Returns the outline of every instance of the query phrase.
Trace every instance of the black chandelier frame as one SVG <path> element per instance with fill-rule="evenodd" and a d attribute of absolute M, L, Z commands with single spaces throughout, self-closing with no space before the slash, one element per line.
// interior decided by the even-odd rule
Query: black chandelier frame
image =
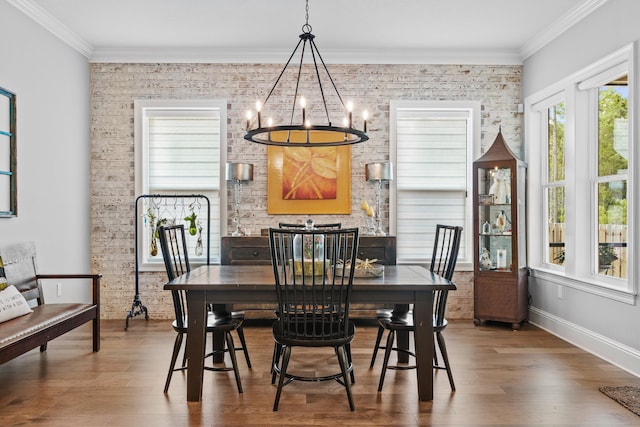
<path fill-rule="evenodd" d="M 260 109 L 257 114 L 257 128 L 250 129 L 251 120 L 247 119 L 247 129 L 244 139 L 255 143 L 274 146 L 310 146 L 314 147 L 350 145 L 368 141 L 366 117 L 363 131 L 353 127 L 352 114 L 346 106 L 314 40 L 316 36 L 312 34 L 312 28 L 308 23 L 308 4 L 307 6 L 307 23 L 303 25 L 300 39 L 261 106 L 266 105 L 300 47 L 302 47 L 291 111 L 290 125 L 263 126 Z M 313 64 L 328 125 L 313 125 L 306 123 L 305 110 L 303 106 L 302 111 L 302 124 L 293 124 L 305 54 L 308 45 L 313 60 Z M 348 115 L 348 125 L 342 126 L 334 126 L 331 121 L 319 68 L 318 59 L 325 72 L 344 110 Z"/>

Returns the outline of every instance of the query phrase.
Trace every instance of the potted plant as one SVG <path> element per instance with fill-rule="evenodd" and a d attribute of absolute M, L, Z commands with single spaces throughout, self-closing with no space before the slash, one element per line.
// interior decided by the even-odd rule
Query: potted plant
<path fill-rule="evenodd" d="M 613 247 L 606 243 L 599 245 L 599 268 L 601 272 L 609 269 L 614 261 L 618 260 L 618 257 L 615 252 Z"/>
<path fill-rule="evenodd" d="M 613 262 L 619 259 L 613 247 L 606 243 L 599 245 L 599 254 L 598 252 L 599 260 L 599 268 L 600 272 L 608 270 Z M 563 248 L 554 258 L 559 264 L 563 264 L 565 260 L 565 252 Z"/>

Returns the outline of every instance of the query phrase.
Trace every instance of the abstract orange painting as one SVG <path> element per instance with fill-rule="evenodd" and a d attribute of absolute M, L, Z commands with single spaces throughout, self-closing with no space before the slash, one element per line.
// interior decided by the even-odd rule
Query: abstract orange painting
<path fill-rule="evenodd" d="M 268 204 L 267 209 L 269 214 L 351 214 L 351 189 L 350 146 L 332 147 L 282 147 L 268 146 Z"/>
<path fill-rule="evenodd" d="M 283 152 L 282 179 L 282 200 L 294 200 L 335 199 L 337 192 L 337 147 L 300 148 L 284 147 Z"/>

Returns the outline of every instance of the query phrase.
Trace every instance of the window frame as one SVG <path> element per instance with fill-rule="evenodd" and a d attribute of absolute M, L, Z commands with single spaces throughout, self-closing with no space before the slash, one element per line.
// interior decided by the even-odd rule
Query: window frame
<path fill-rule="evenodd" d="M 196 110 L 213 110 L 219 112 L 220 118 L 220 130 L 218 184 L 218 190 L 180 189 L 155 192 L 153 194 L 203 194 L 209 197 L 211 206 L 210 235 L 218 234 L 222 236 L 226 233 L 227 215 L 227 196 L 225 176 L 225 170 L 227 158 L 227 99 L 134 99 L 134 106 L 135 191 L 137 196 L 149 194 L 149 148 L 147 130 L 145 124 L 148 111 L 164 110 L 169 111 Z M 147 261 L 139 249 L 138 258 L 139 271 L 164 271 L 164 266 L 162 259 L 155 261 Z M 149 227 L 145 227 L 144 212 L 141 212 L 136 219 L 138 228 L 138 248 L 142 248 L 149 239 Z M 214 264 L 220 262 L 220 258 L 213 255 L 220 252 L 220 240 L 212 238 L 210 242 L 211 254 L 210 262 Z M 214 212 L 215 201 L 210 198 L 210 194 L 217 192 L 219 201 L 219 223 L 211 219 L 217 216 Z M 195 260 L 190 260 L 192 265 L 197 266 L 201 263 Z"/>
<path fill-rule="evenodd" d="M 469 190 L 472 186 L 471 166 L 474 159 L 480 156 L 481 136 L 481 103 L 477 101 L 441 101 L 419 100 L 391 100 L 390 104 L 389 137 L 389 157 L 396 170 L 402 166 L 398 164 L 397 153 L 397 129 L 398 111 L 402 109 L 423 110 L 436 116 L 443 113 L 465 113 L 468 121 L 467 126 L 468 131 L 467 144 L 467 159 L 466 188 L 464 192 L 464 218 L 462 239 L 464 244 L 465 251 L 460 253 L 456 268 L 460 271 L 473 271 L 473 253 L 472 226 L 473 222 L 472 199 Z M 397 180 L 392 180 L 389 186 L 389 197 L 390 201 L 389 224 L 390 235 L 397 235 L 398 225 L 397 203 L 399 194 Z M 418 260 L 414 259 L 408 260 L 398 259 L 398 263 L 425 262 L 429 261 L 430 254 L 426 254 L 426 258 Z"/>
<path fill-rule="evenodd" d="M 543 163 L 540 182 L 542 197 L 542 209 L 543 217 L 548 218 L 549 207 L 548 190 L 555 189 L 561 187 L 565 189 L 565 218 L 566 216 L 567 178 L 567 143 L 566 139 L 567 127 L 567 107 L 566 92 L 562 91 L 552 95 L 536 104 L 535 112 L 540 114 L 539 127 Z M 549 175 L 549 168 L 547 162 L 549 155 L 549 137 L 548 114 L 549 109 L 561 103 L 565 103 L 565 137 L 564 158 L 565 162 L 564 167 L 564 179 L 557 181 L 551 181 Z M 541 263 L 547 268 L 560 271 L 564 271 L 565 267 L 564 264 L 556 264 L 549 262 L 546 254 L 550 246 L 548 229 L 541 227 L 543 237 L 539 255 Z M 565 245 L 565 254 L 567 249 Z"/>
<path fill-rule="evenodd" d="M 634 144 L 636 140 L 636 122 L 634 100 L 634 60 L 633 45 L 629 44 L 596 62 L 527 98 L 525 102 L 525 126 L 527 130 L 527 149 L 529 161 L 529 178 L 528 231 L 530 236 L 543 236 L 546 231 L 545 205 L 544 196 L 542 175 L 546 181 L 547 158 L 543 118 L 554 97 L 564 94 L 566 112 L 565 133 L 565 245 L 567 256 L 563 269 L 544 262 L 545 239 L 529 239 L 530 251 L 529 265 L 536 275 L 550 281 L 622 302 L 633 304 L 637 293 L 634 247 L 637 243 L 634 220 L 637 210 L 635 200 L 638 171 L 635 163 Z M 601 275 L 593 267 L 596 261 L 598 236 L 593 227 L 598 221 L 598 201 L 594 189 L 597 185 L 598 139 L 597 109 L 598 105 L 597 87 L 620 75 L 621 71 L 628 76 L 629 162 L 627 188 L 627 234 L 628 248 L 627 279 L 612 278 Z"/>
<path fill-rule="evenodd" d="M 16 147 L 17 141 L 16 98 L 16 94 L 1 87 L 0 88 L 0 95 L 7 98 L 8 111 L 5 112 L 8 114 L 7 121 L 8 128 L 4 129 L 0 128 L 0 135 L 7 138 L 8 144 L 7 151 L 9 155 L 7 162 L 8 169 L 4 170 L 0 170 L 0 175 L 8 177 L 8 188 L 2 190 L 7 192 L 8 210 L 4 210 L 0 211 L 0 218 L 10 218 L 18 216 L 17 191 L 17 152 Z M 4 121 L 4 117 L 1 119 Z"/>

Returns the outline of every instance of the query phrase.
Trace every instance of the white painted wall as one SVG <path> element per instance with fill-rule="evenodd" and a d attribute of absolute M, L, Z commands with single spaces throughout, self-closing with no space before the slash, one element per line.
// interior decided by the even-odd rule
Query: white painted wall
<path fill-rule="evenodd" d="M 29 240 L 35 241 L 38 252 L 39 269 L 41 273 L 90 273 L 89 156 L 89 70 L 87 58 L 61 41 L 7 2 L 0 2 L 0 86 L 15 93 L 17 97 L 17 146 L 18 214 L 16 218 L 0 218 L 0 244 Z M 62 296 L 58 299 L 52 283 L 45 283 L 45 295 L 48 301 L 65 300 L 76 298 L 87 299 L 89 292 L 74 292 L 74 284 L 64 282 Z"/>
<path fill-rule="evenodd" d="M 532 277 L 530 281 L 530 291 L 532 295 L 531 321 L 588 350 L 640 376 L 640 336 L 637 325 L 640 318 L 640 308 L 637 301 L 633 304 L 620 302 L 580 290 L 561 278 L 543 279 Z M 639 57 L 640 27 L 637 22 L 640 15 L 640 3 L 636 0 L 609 0 L 591 15 L 545 47 L 525 60 L 523 68 L 523 95 L 524 99 L 578 71 L 630 43 L 635 42 L 636 65 Z M 630 78 L 635 87 L 639 88 L 640 78 L 637 65 L 634 74 Z M 640 241 L 637 229 L 632 236 L 634 247 L 638 247 Z M 633 98 L 636 106 L 640 106 L 640 98 L 637 90 Z M 633 143 L 637 160 L 639 150 L 637 136 Z M 640 123 L 640 115 L 637 108 L 634 114 L 636 123 Z M 637 188 L 631 198 L 638 200 Z"/>

